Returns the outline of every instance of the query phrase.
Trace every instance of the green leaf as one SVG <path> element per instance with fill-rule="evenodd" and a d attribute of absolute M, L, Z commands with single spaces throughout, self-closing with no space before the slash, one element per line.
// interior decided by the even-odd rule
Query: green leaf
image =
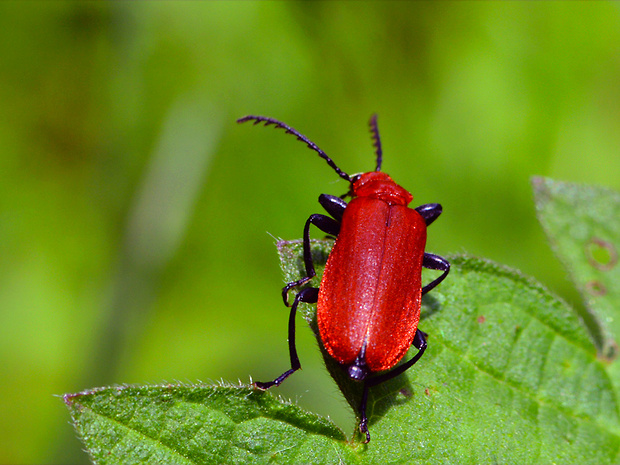
<path fill-rule="evenodd" d="M 532 181 L 534 189 L 538 217 L 557 256 L 563 263 L 597 325 L 594 330 L 601 355 L 610 360 L 617 356 L 618 347 L 616 342 L 620 335 L 620 266 L 618 266 L 618 248 L 620 244 L 620 193 L 603 188 L 556 181 L 536 176 Z"/>
<path fill-rule="evenodd" d="M 424 299 L 420 328 L 429 334 L 429 347 L 420 362 L 397 379 L 371 389 L 369 404 L 371 442 L 358 452 L 363 461 L 369 463 L 617 463 L 620 447 L 620 422 L 615 394 L 604 363 L 597 359 L 595 347 L 579 319 L 569 306 L 552 295 L 539 284 L 515 271 L 484 260 L 461 256 L 449 258 L 452 264 L 450 277 Z M 278 243 L 286 281 L 297 279 L 304 274 L 301 241 Z M 359 405 L 360 389 L 343 374 L 330 358 L 326 357 L 326 364 L 352 407 Z M 332 245 L 332 241 L 313 241 L 313 255 L 319 271 Z M 302 310 L 316 332 L 311 305 Z"/>
<path fill-rule="evenodd" d="M 63 396 L 72 416 L 76 429 L 93 461 L 99 464 L 156 464 L 291 463 L 355 463 L 354 450 L 346 446 L 344 434 L 330 422 L 250 386 L 232 386 L 184 385 L 167 385 L 134 387 L 128 386 L 102 388 Z"/>
<path fill-rule="evenodd" d="M 610 365 L 597 357 L 597 350 L 574 311 L 537 283 L 515 271 L 481 259 L 459 256 L 451 257 L 451 276 L 424 298 L 420 328 L 428 334 L 429 347 L 419 362 L 402 376 L 370 389 L 368 409 L 372 442 L 363 445 L 358 433 L 350 442 L 333 424 L 274 397 L 277 387 L 263 393 L 248 386 L 197 386 L 169 385 L 145 387 L 113 387 L 65 396 L 78 432 L 95 463 L 440 463 L 476 464 L 483 463 L 617 463 L 620 459 L 620 418 L 617 391 L 608 372 Z M 278 243 L 287 281 L 298 278 L 304 271 L 300 241 Z M 326 357 L 327 366 L 353 409 L 359 404 L 360 385 L 349 380 L 335 362 Z M 313 241 L 313 252 L 319 272 L 332 245 L 332 241 Z M 301 310 L 316 331 L 313 305 Z"/>

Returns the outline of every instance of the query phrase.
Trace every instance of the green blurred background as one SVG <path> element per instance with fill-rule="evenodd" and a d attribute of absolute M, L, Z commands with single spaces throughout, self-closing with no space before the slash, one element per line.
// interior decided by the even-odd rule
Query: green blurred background
<path fill-rule="evenodd" d="M 107 384 L 270 379 L 288 367 L 285 309 L 280 298 L 281 278 L 273 238 L 299 239 L 306 217 L 321 210 L 316 200 L 320 193 L 343 194 L 347 186 L 313 153 L 282 131 L 234 124 L 244 114 L 261 114 L 279 118 L 305 133 L 350 173 L 371 170 L 374 160 L 366 120 L 377 111 L 384 149 L 384 170 L 415 195 L 414 204 L 442 202 L 445 214 L 431 228 L 428 249 L 441 254 L 467 252 L 521 269 L 576 306 L 581 305 L 536 222 L 529 179 L 534 174 L 620 189 L 620 8 L 618 3 L 352 2 L 5 2 L 0 3 L 0 350 L 2 373 L 0 463 L 76 463 L 86 461 L 59 394 Z M 300 327 L 299 350 L 304 370 L 276 391 L 315 412 L 330 416 L 349 433 L 354 418 L 325 372 L 308 328 Z"/>

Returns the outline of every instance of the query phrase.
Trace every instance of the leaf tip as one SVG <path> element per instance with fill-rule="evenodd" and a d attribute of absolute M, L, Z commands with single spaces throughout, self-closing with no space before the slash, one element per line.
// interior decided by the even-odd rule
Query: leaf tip
<path fill-rule="evenodd" d="M 64 402 L 68 407 L 72 407 L 75 399 L 76 398 L 80 396 L 79 392 L 78 394 L 73 393 L 75 394 L 64 394 L 62 397 Z"/>

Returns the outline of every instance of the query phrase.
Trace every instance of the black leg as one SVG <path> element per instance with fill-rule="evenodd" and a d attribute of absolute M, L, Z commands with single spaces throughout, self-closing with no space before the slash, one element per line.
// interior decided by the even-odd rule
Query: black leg
<path fill-rule="evenodd" d="M 288 293 L 291 288 L 305 284 L 316 275 L 312 259 L 309 230 L 312 223 L 314 225 L 324 232 L 332 235 L 337 236 L 341 225 L 334 219 L 322 214 L 313 214 L 307 220 L 304 228 L 303 241 L 303 250 L 304 262 L 306 270 L 306 277 L 296 281 L 288 283 L 282 290 L 282 295 L 285 305 L 288 306 Z"/>
<path fill-rule="evenodd" d="M 328 213 L 339 223 L 341 223 L 344 212 L 347 206 L 347 202 L 345 202 L 342 198 L 325 194 L 321 194 L 319 197 L 319 202 Z"/>
<path fill-rule="evenodd" d="M 367 379 L 364 383 L 362 398 L 359 409 L 361 420 L 360 418 L 359 431 L 366 436 L 366 443 L 370 442 L 370 434 L 368 430 L 368 419 L 366 410 L 368 398 L 368 391 L 370 387 L 375 386 L 398 376 L 415 364 L 421 357 L 427 348 L 426 335 L 427 334 L 418 329 L 416 332 L 412 345 L 418 349 L 418 353 L 410 360 L 400 365 L 386 373 Z"/>
<path fill-rule="evenodd" d="M 370 434 L 368 430 L 368 418 L 366 412 L 367 403 L 368 397 L 369 386 L 368 381 L 364 383 L 362 398 L 359 409 L 361 418 L 359 425 L 359 429 L 360 433 L 364 434 L 366 438 L 364 442 L 367 443 L 370 441 Z"/>
<path fill-rule="evenodd" d="M 439 270 L 444 272 L 440 276 L 422 288 L 422 295 L 427 293 L 434 288 L 443 281 L 448 274 L 450 270 L 450 264 L 447 260 L 440 256 L 428 253 L 424 253 L 423 262 L 422 266 L 428 269 Z"/>
<path fill-rule="evenodd" d="M 295 335 L 295 318 L 297 309 L 299 302 L 316 303 L 318 299 L 318 288 L 306 288 L 297 294 L 292 305 L 289 317 L 288 330 L 288 339 L 291 368 L 272 381 L 268 382 L 255 382 L 254 385 L 260 389 L 265 390 L 275 385 L 276 386 L 280 384 L 289 376 L 302 367 L 301 366 L 296 350 Z"/>
<path fill-rule="evenodd" d="M 422 205 L 414 209 L 422 216 L 425 221 L 428 227 L 433 221 L 439 217 L 442 212 L 442 205 L 435 203 L 429 204 Z"/>
<path fill-rule="evenodd" d="M 418 329 L 416 332 L 412 345 L 418 349 L 418 353 L 410 360 L 398 366 L 386 373 L 370 378 L 366 381 L 369 386 L 375 386 L 391 379 L 403 373 L 412 366 L 420 359 L 427 347 L 426 338 L 427 334 Z"/>

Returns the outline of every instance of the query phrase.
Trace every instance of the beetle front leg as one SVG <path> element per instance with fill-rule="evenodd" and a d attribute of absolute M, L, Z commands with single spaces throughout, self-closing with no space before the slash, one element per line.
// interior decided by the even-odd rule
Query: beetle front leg
<path fill-rule="evenodd" d="M 424 253 L 423 262 L 422 266 L 428 269 L 439 270 L 444 272 L 440 276 L 422 288 L 422 295 L 427 293 L 434 288 L 443 281 L 448 274 L 450 270 L 450 263 L 444 258 L 437 255 L 432 254 L 428 253 Z"/>
<path fill-rule="evenodd" d="M 296 296 L 292 305 L 289 317 L 288 330 L 288 340 L 291 368 L 272 381 L 268 382 L 255 382 L 254 385 L 261 390 L 269 389 L 270 387 L 279 385 L 290 375 L 301 368 L 301 366 L 296 349 L 295 334 L 295 318 L 297 309 L 299 302 L 312 303 L 316 303 L 318 299 L 318 288 L 308 288 L 299 292 Z"/>
<path fill-rule="evenodd" d="M 306 273 L 306 277 L 296 281 L 290 282 L 283 287 L 282 292 L 283 301 L 287 307 L 288 305 L 288 294 L 289 290 L 295 287 L 303 285 L 313 278 L 316 274 L 313 263 L 310 242 L 309 230 L 311 223 L 328 234 L 337 236 L 341 225 L 334 219 L 322 214 L 313 214 L 307 220 L 304 228 L 303 241 L 303 254 Z"/>

